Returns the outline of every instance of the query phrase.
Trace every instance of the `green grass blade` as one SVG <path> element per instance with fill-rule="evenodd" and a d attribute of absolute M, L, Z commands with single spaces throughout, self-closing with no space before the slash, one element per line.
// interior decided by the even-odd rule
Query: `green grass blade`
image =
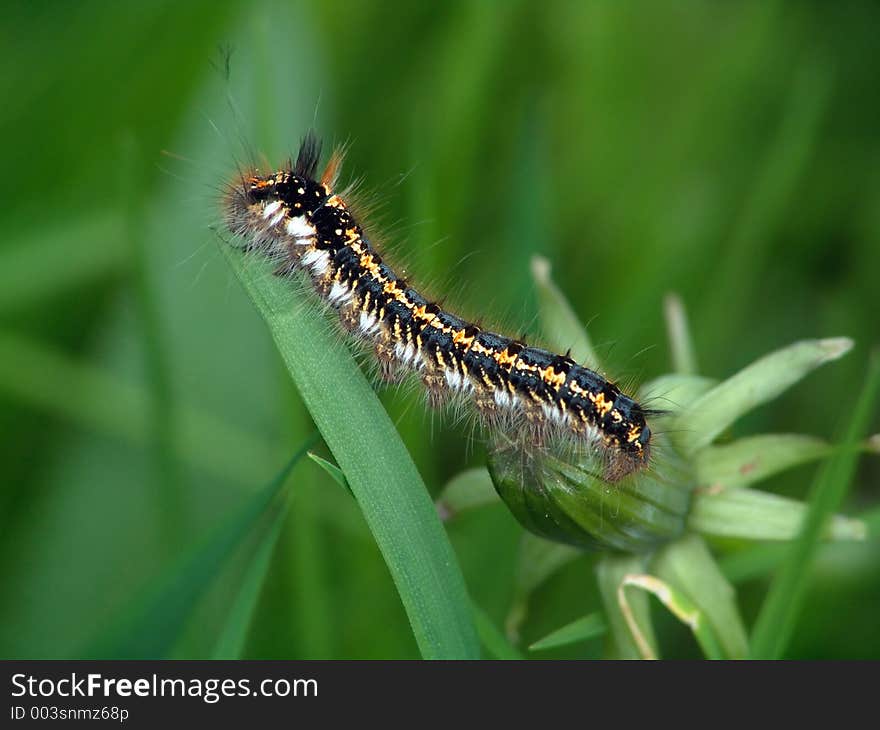
<path fill-rule="evenodd" d="M 685 375 L 672 373 L 660 376 L 643 384 L 640 390 L 640 396 L 642 400 L 652 402 L 661 410 L 670 411 L 670 416 L 684 409 L 718 384 L 716 379 L 693 375 Z"/>
<path fill-rule="evenodd" d="M 598 368 L 599 362 L 585 327 L 581 323 L 565 296 L 551 278 L 551 265 L 544 257 L 535 256 L 532 260 L 532 273 L 538 300 L 541 329 L 550 344 L 563 352 L 570 347 L 572 358 L 593 368 Z"/>
<path fill-rule="evenodd" d="M 418 645 L 425 658 L 478 658 L 479 648 L 466 589 L 453 552 L 428 493 L 393 424 L 349 351 L 314 308 L 297 301 L 290 283 L 271 276 L 267 266 L 228 247 L 222 247 L 225 256 L 268 325 L 295 385 L 354 493 L 387 564 L 409 618 Z"/>
<path fill-rule="evenodd" d="M 860 519 L 866 526 L 868 536 L 872 539 L 880 538 L 880 507 L 873 507 L 860 515 Z"/>
<path fill-rule="evenodd" d="M 825 363 L 838 359 L 850 350 L 853 344 L 849 338 L 832 338 L 821 340 L 804 340 L 766 355 L 720 384 L 695 401 L 676 418 L 679 425 L 676 441 L 683 453 L 691 455 L 710 443 L 734 421 L 754 408 L 775 398 L 814 369 Z"/>
<path fill-rule="evenodd" d="M 74 423 L 141 446 L 147 446 L 150 438 L 149 420 L 150 400 L 146 391 L 141 387 L 118 378 L 100 367 L 73 358 L 44 344 L 10 332 L 0 331 L 0 392 L 27 405 L 67 419 Z M 176 456 L 212 474 L 248 485 L 257 484 L 264 464 L 277 462 L 278 452 L 246 431 L 237 428 L 202 410 L 179 404 L 175 409 L 178 437 L 173 444 Z"/>
<path fill-rule="evenodd" d="M 736 584 L 764 577 L 779 566 L 785 557 L 790 547 L 787 543 L 770 543 L 749 546 L 739 550 L 731 552 L 719 558 L 719 565 L 724 575 L 731 583 Z"/>
<path fill-rule="evenodd" d="M 720 566 L 725 576 L 733 583 L 756 579 L 764 576 L 774 569 L 785 559 L 789 546 L 782 544 L 761 544 L 748 547 L 729 554 L 720 559 Z M 855 521 L 861 525 L 865 531 L 867 539 L 874 540 L 880 537 L 880 508 L 873 508 L 860 514 Z"/>
<path fill-rule="evenodd" d="M 145 233 L 148 229 L 146 210 L 148 169 L 136 137 L 126 133 L 117 145 L 119 206 L 125 223 L 125 235 L 131 258 L 129 280 L 143 343 L 144 378 L 149 391 L 149 437 L 156 479 L 155 497 L 161 516 L 161 542 L 167 555 L 172 555 L 178 548 L 188 520 L 187 511 L 190 507 L 184 497 L 183 480 L 174 451 L 177 424 L 174 417 L 174 398 L 163 321 L 160 311 L 158 287 L 151 274 L 149 264 L 149 246 Z"/>
<path fill-rule="evenodd" d="M 345 489 L 350 495 L 355 497 L 341 469 L 335 465 L 319 456 L 311 452 L 307 455 L 311 460 L 323 469 L 334 481 Z"/>
<path fill-rule="evenodd" d="M 521 654 L 507 639 L 481 607 L 474 603 L 473 608 L 475 626 L 481 642 L 486 651 L 495 659 L 508 660 L 519 660 L 524 658 Z"/>
<path fill-rule="evenodd" d="M 749 332 L 743 321 L 746 312 L 756 312 L 750 303 L 760 298 L 757 273 L 769 265 L 766 258 L 772 249 L 771 242 L 787 216 L 791 216 L 799 203 L 796 193 L 810 169 L 811 158 L 815 153 L 823 123 L 834 100 L 835 66 L 816 57 L 798 66 L 798 72 L 787 85 L 787 94 L 777 132 L 767 145 L 766 157 L 750 182 L 744 207 L 733 228 L 731 238 L 724 247 L 725 255 L 720 265 L 714 267 L 713 277 L 705 285 L 706 296 L 701 305 L 699 315 L 706 335 L 701 343 L 707 352 L 726 351 L 731 332 Z"/>
<path fill-rule="evenodd" d="M 571 644 L 588 640 L 606 634 L 607 626 L 601 613 L 596 612 L 582 617 L 552 632 L 529 646 L 530 651 L 544 650 L 566 646 Z"/>
<path fill-rule="evenodd" d="M 792 544 L 786 559 L 775 577 L 756 621 L 752 642 L 753 658 L 778 658 L 784 655 L 789 640 L 795 628 L 809 582 L 811 565 L 827 522 L 839 507 L 852 479 L 858 455 L 856 445 L 865 431 L 874 410 L 880 385 L 880 353 L 875 352 L 871 360 L 866 380 L 847 427 L 843 441 L 844 448 L 828 460 L 817 476 L 799 538 Z"/>
<path fill-rule="evenodd" d="M 286 499 L 283 504 L 272 517 L 271 523 L 262 536 L 257 547 L 244 572 L 238 592 L 234 599 L 220 636 L 212 653 L 212 659 L 237 659 L 241 657 L 254 612 L 268 572 L 271 560 L 280 536 L 289 510 Z"/>
<path fill-rule="evenodd" d="M 488 471 L 483 467 L 466 470 L 456 475 L 445 485 L 436 501 L 437 511 L 445 522 L 463 512 L 485 506 L 499 503 L 500 499 L 494 487 Z"/>
<path fill-rule="evenodd" d="M 167 658 L 192 615 L 199 601 L 224 568 L 235 551 L 259 526 L 268 513 L 283 511 L 284 502 L 278 498 L 291 471 L 316 440 L 317 435 L 313 435 L 297 452 L 268 486 L 252 497 L 233 515 L 212 534 L 209 539 L 169 572 L 146 598 L 136 602 L 133 610 L 119 621 L 117 630 L 113 631 L 89 653 L 93 656 L 103 658 Z M 269 526 L 276 521 L 277 517 L 268 521 Z"/>
<path fill-rule="evenodd" d="M 668 294 L 664 300 L 664 312 L 673 368 L 674 373 L 685 375 L 697 375 L 697 369 L 696 358 L 691 337 L 685 309 L 681 298 L 675 294 Z"/>
<path fill-rule="evenodd" d="M 120 274 L 130 265 L 131 253 L 129 248 L 123 244 L 124 228 L 122 216 L 115 210 L 111 209 L 107 212 L 85 215 L 78 219 L 64 219 L 62 223 L 46 226 L 41 223 L 39 227 L 7 242 L 0 251 L 0 312 L 22 310 L 48 299 Z M 64 261 L 64 266 L 56 265 L 58 261 Z"/>

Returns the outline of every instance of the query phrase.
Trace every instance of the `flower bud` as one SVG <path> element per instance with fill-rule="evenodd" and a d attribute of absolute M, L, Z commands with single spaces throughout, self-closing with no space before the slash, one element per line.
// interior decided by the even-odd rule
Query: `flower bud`
<path fill-rule="evenodd" d="M 611 549 L 629 552 L 648 551 L 679 536 L 684 530 L 695 480 L 692 468 L 658 437 L 654 451 L 656 455 L 650 468 L 637 471 L 617 481 L 604 481 L 601 456 L 593 452 L 578 452 L 562 455 L 545 450 L 508 447 L 492 449 L 489 456 L 489 469 L 495 489 L 520 523 L 530 531 L 549 539 L 592 549 Z"/>

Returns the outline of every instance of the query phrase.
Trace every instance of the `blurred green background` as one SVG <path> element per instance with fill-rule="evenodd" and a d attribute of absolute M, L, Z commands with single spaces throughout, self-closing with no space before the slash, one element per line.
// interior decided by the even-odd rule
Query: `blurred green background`
<path fill-rule="evenodd" d="M 313 428 L 260 319 L 218 253 L 218 193 L 237 163 L 250 157 L 282 162 L 310 126 L 331 142 L 349 142 L 346 173 L 360 178 L 396 260 L 457 308 L 514 332 L 535 330 L 528 259 L 544 254 L 616 376 L 638 382 L 668 370 L 661 305 L 664 292 L 679 291 L 688 306 L 702 372 L 723 378 L 768 351 L 801 338 L 846 335 L 856 339 L 856 350 L 736 425 L 737 433 L 802 432 L 832 438 L 856 397 L 870 347 L 880 340 L 880 188 L 879 6 L 874 3 L 764 2 L 254 2 L 6 2 L 0 27 L 2 152 L 0 276 L 0 656 L 33 658 L 145 653 L 193 658 L 210 656 L 247 575 L 238 547 L 201 564 L 191 556 L 278 472 Z M 271 559 L 242 655 L 257 658 L 399 658 L 419 655 L 394 587 L 354 501 L 314 464 L 305 460 L 292 476 L 292 506 Z M 880 657 L 880 551 L 875 540 L 823 551 L 790 657 Z M 448 527 L 472 597 L 501 627 L 512 598 L 520 527 L 497 505 L 463 516 Z M 483 457 L 464 429 L 429 416 L 412 392 L 382 394 L 428 486 L 435 494 L 450 477 Z M 598 607 L 591 555 L 584 555 L 534 593 L 522 635 L 526 643 Z M 880 463 L 865 458 L 845 509 L 852 514 L 878 504 Z M 690 634 L 658 610 L 660 642 L 666 656 L 697 656 Z M 815 467 L 803 467 L 763 486 L 803 499 Z M 743 614 L 750 623 L 767 588 L 764 577 L 739 584 Z M 140 622 L 135 639 L 124 631 L 158 598 L 171 623 Z M 601 640 L 536 656 L 599 656 Z"/>

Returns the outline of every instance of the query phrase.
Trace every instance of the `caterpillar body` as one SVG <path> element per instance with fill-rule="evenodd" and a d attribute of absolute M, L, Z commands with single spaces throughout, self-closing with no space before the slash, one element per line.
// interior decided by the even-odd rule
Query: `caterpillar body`
<path fill-rule="evenodd" d="M 647 410 L 600 374 L 575 362 L 566 354 L 557 354 L 484 329 L 445 310 L 412 288 L 379 256 L 341 193 L 335 191 L 342 153 L 335 151 L 320 179 L 316 176 L 321 144 L 310 134 L 303 140 L 295 163 L 267 175 L 255 170 L 240 173 L 228 187 L 223 206 L 228 229 L 245 240 L 245 250 L 257 251 L 277 262 L 276 275 L 289 276 L 299 269 L 307 273 L 320 297 L 337 312 L 343 327 L 372 347 L 385 378 L 392 379 L 406 370 L 418 373 L 434 406 L 453 396 L 471 402 L 484 423 L 512 428 L 533 443 L 557 439 L 600 449 L 605 455 L 604 479 L 613 482 L 649 464 L 651 431 L 646 422 Z"/>

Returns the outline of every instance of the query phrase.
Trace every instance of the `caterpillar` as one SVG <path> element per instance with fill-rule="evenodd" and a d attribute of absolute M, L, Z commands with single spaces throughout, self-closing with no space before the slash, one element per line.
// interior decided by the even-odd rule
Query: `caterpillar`
<path fill-rule="evenodd" d="M 256 169 L 240 171 L 227 188 L 222 209 L 229 231 L 244 240 L 244 250 L 259 252 L 278 263 L 275 274 L 286 277 L 303 270 L 309 276 L 319 297 L 336 312 L 343 327 L 374 350 L 383 378 L 392 380 L 407 372 L 416 372 L 427 389 L 429 403 L 437 407 L 455 396 L 469 402 L 486 425 L 510 427 L 534 444 L 559 438 L 605 452 L 604 479 L 612 482 L 649 465 L 652 433 L 645 420 L 650 412 L 600 374 L 575 362 L 568 354 L 557 354 L 484 329 L 446 310 L 422 295 L 382 260 L 346 201 L 346 193 L 335 191 L 343 154 L 337 148 L 320 177 L 316 177 L 322 145 L 311 132 L 303 140 L 294 163 L 267 175 Z"/>

